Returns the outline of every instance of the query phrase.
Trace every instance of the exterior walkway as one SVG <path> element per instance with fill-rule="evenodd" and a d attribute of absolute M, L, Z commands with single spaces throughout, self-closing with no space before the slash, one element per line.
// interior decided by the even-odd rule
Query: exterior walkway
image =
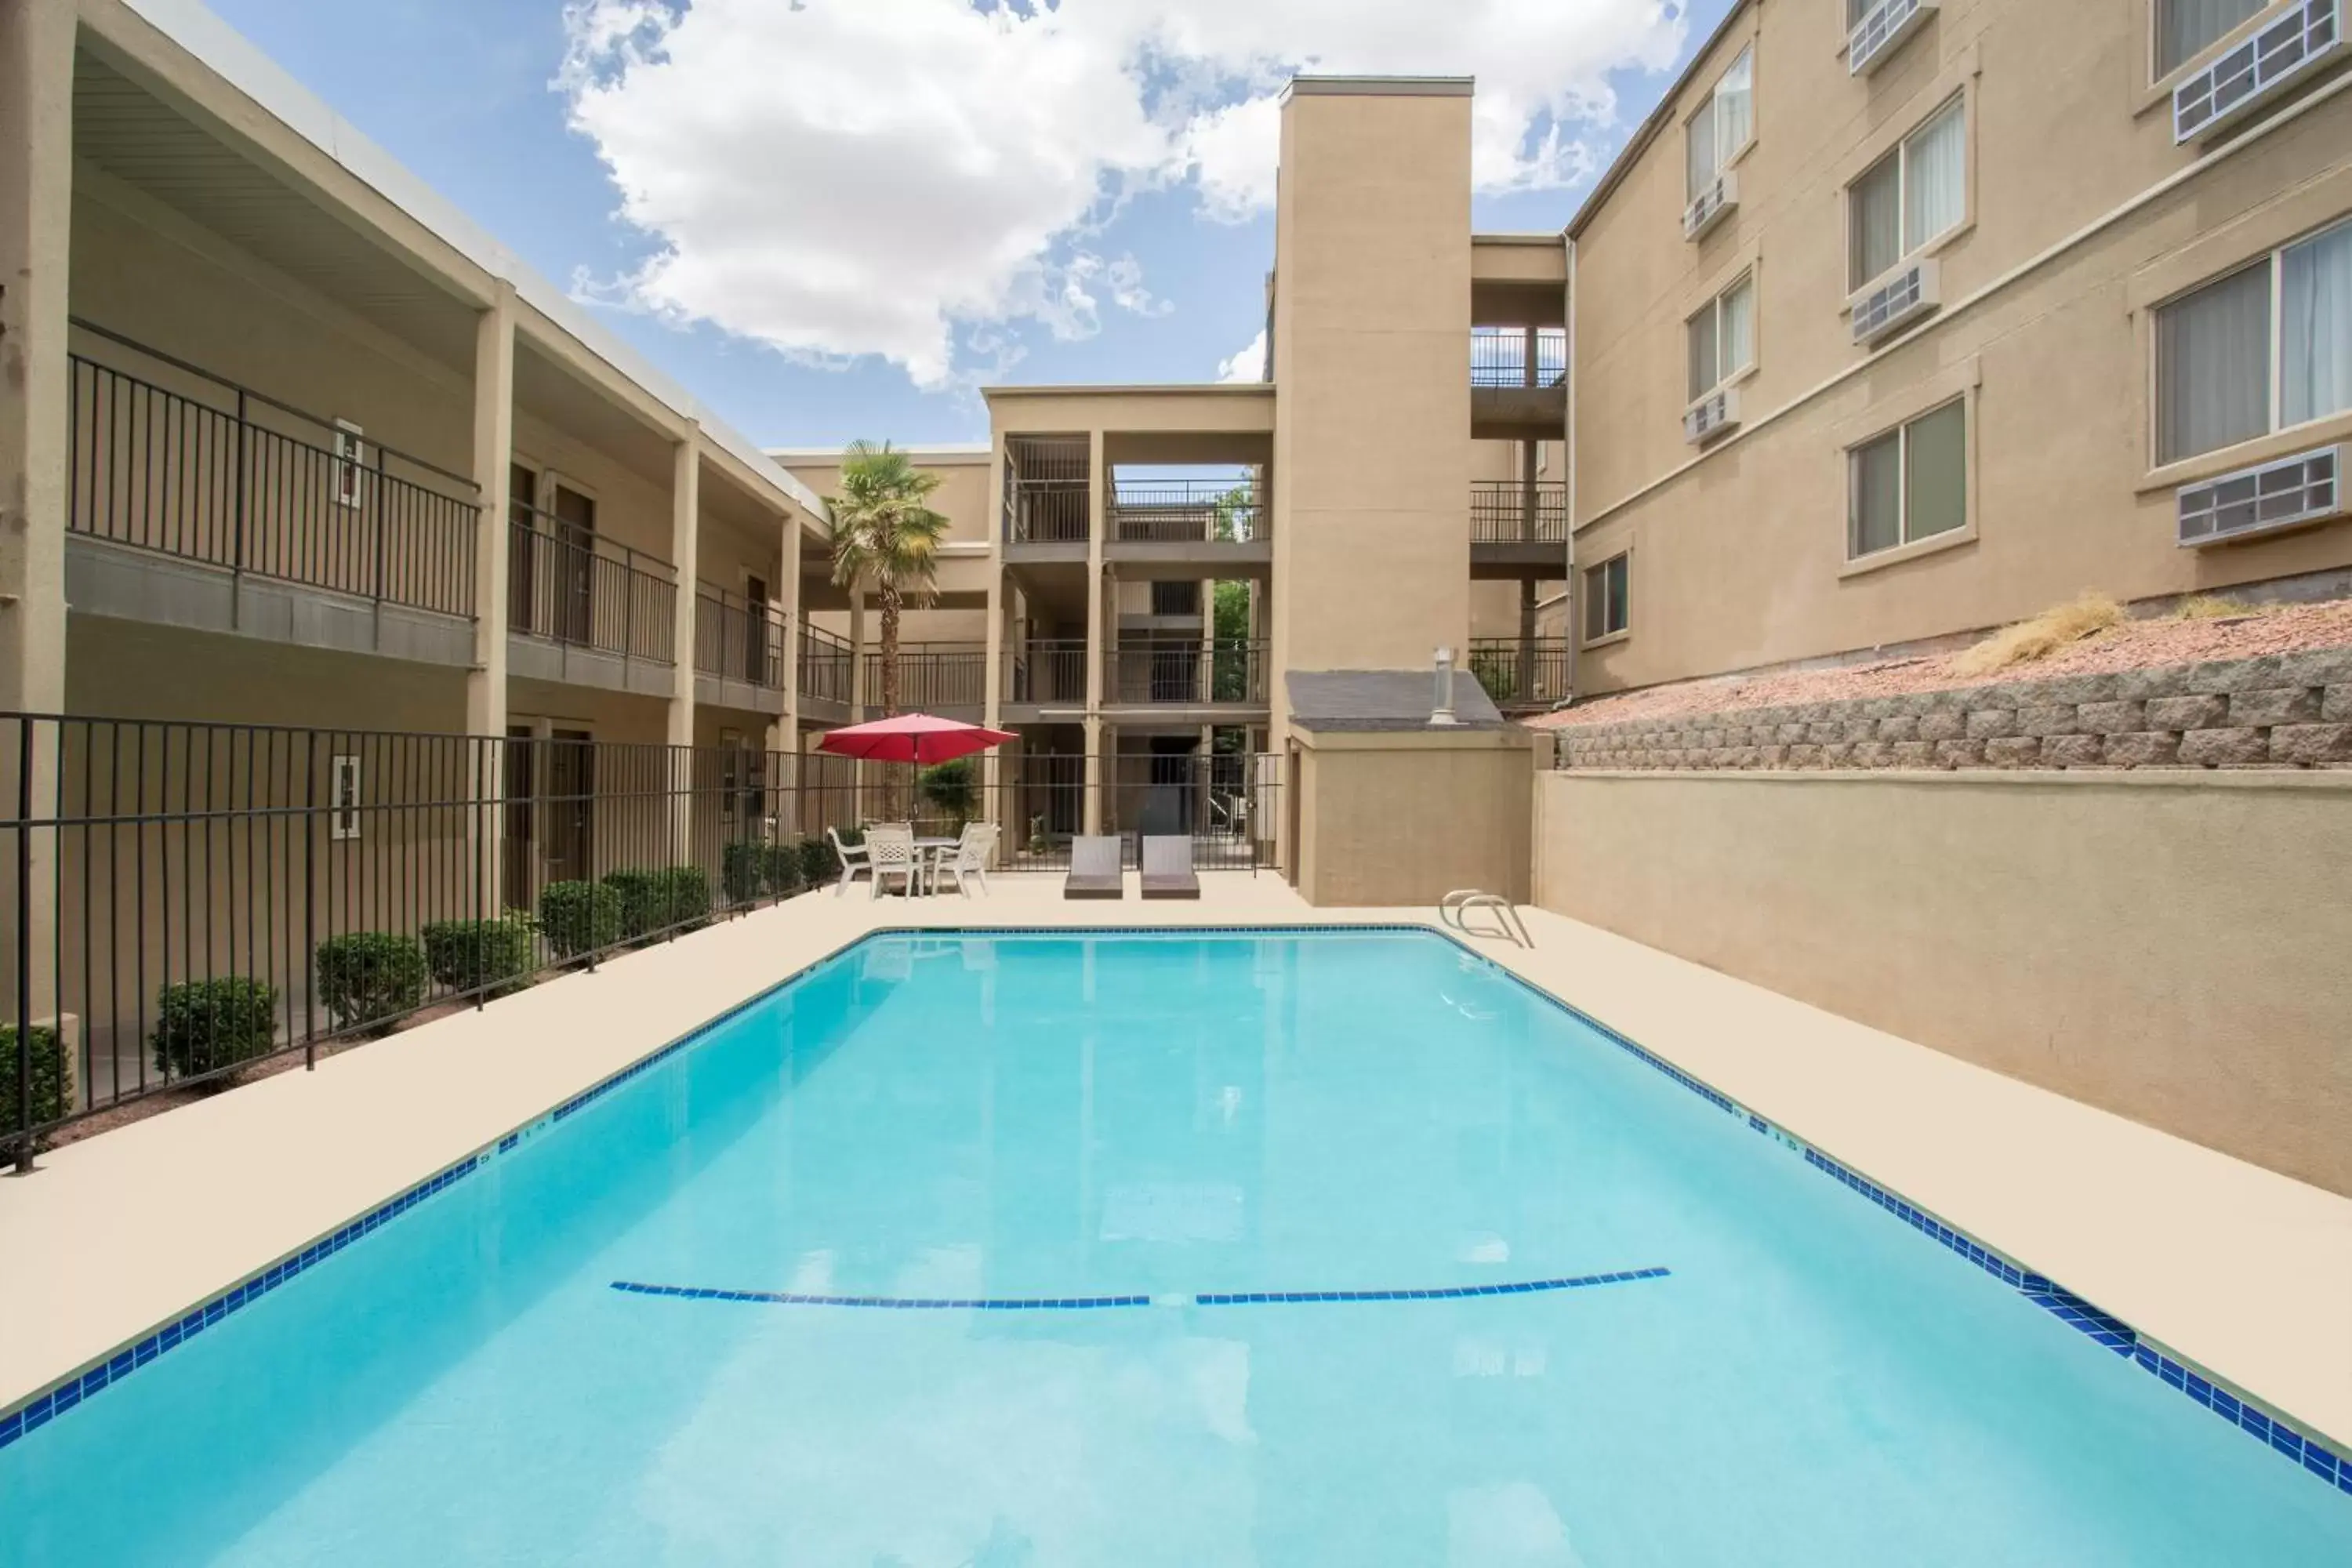
<path fill-rule="evenodd" d="M 1273 876 L 1208 875 L 1198 904 L 1122 902 L 1065 903 L 1054 878 L 1002 878 L 987 900 L 804 897 L 342 1054 L 60 1149 L 27 1178 L 0 1180 L 0 1248 L 12 1285 L 0 1298 L 0 1412 L 116 1351 L 740 1003 L 877 927 L 1435 922 L 1430 910 L 1313 910 Z M 2085 1298 L 2169 1349 L 2352 1451 L 2352 1202 L 2088 1108 L 1563 918 L 1531 910 L 1536 952 L 1480 942 L 1488 955 L 1871 1179 Z"/>

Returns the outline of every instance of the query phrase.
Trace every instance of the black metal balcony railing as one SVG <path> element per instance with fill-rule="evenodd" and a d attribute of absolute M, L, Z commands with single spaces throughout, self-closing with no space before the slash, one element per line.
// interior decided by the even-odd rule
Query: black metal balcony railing
<path fill-rule="evenodd" d="M 1053 543 L 1085 542 L 1089 537 L 1090 493 L 1088 480 L 1083 479 L 1020 479 L 1008 481 L 1006 489 L 1006 539 L 1013 543 Z"/>
<path fill-rule="evenodd" d="M 1549 708 L 1569 696 L 1573 651 L 1567 638 L 1473 638 L 1469 646 L 1469 668 L 1490 699 L 1500 708 L 1512 711 Z"/>
<path fill-rule="evenodd" d="M 1566 383 L 1566 331 L 1559 328 L 1474 328 L 1471 343 L 1471 379 L 1474 388 L 1505 389 L 1557 387 Z"/>
<path fill-rule="evenodd" d="M 786 616 L 783 611 L 769 604 L 753 602 L 741 595 L 704 581 L 697 584 L 695 669 L 698 672 L 744 681 L 770 690 L 782 689 Z"/>
<path fill-rule="evenodd" d="M 1254 704 L 1265 702 L 1265 644 L 1249 641 L 1220 641 L 1213 645 L 1169 644 L 1122 647 L 1110 655 L 1109 700 L 1123 704 Z"/>
<path fill-rule="evenodd" d="M 1013 702 L 1081 706 L 1087 700 L 1087 644 L 1081 639 L 1034 640 L 1008 654 L 1009 664 L 1006 700 Z"/>
<path fill-rule="evenodd" d="M 820 628 L 804 624 L 801 628 L 799 684 L 800 695 L 845 706 L 852 700 L 855 652 L 848 642 Z"/>
<path fill-rule="evenodd" d="M 1560 481 L 1538 481 L 1532 485 L 1519 480 L 1474 481 L 1470 502 L 1471 535 L 1474 543 L 1508 543 L 1524 542 L 1565 543 L 1569 536 L 1567 485 Z"/>
<path fill-rule="evenodd" d="M 1266 538 L 1266 519 L 1255 485 L 1248 481 L 1195 480 L 1118 482 L 1111 500 L 1110 538 L 1119 542 L 1164 543 L 1247 542 Z"/>
<path fill-rule="evenodd" d="M 509 521 L 509 606 L 510 633 L 630 658 L 660 663 L 675 663 L 675 613 L 677 586 L 670 565 L 517 502 Z"/>
<path fill-rule="evenodd" d="M 480 510 L 470 480 L 107 330 L 76 319 L 78 331 L 114 346 L 142 366 L 137 373 L 75 353 L 68 355 L 68 528 L 74 532 L 230 571 L 467 619 L 475 616 L 475 542 Z"/>
<path fill-rule="evenodd" d="M 980 709 L 985 705 L 987 658 L 985 645 L 960 643 L 907 643 L 898 647 L 897 706 L 901 712 L 936 712 L 945 708 Z M 884 707 L 884 661 L 879 650 L 867 650 L 863 690 L 868 710 L 878 714 Z"/>

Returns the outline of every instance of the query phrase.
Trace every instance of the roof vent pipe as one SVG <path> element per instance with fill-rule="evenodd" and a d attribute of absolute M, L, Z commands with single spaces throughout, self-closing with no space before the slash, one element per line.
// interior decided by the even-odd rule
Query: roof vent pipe
<path fill-rule="evenodd" d="M 1454 709 L 1454 650 L 1449 647 L 1438 647 L 1434 656 L 1434 701 L 1429 723 L 1433 727 L 1454 726 L 1460 722 Z"/>

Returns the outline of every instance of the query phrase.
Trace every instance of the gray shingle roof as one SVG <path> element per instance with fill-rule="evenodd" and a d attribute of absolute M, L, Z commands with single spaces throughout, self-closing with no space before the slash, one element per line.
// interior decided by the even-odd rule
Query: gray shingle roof
<path fill-rule="evenodd" d="M 1292 723 L 1307 731 L 1413 731 L 1429 730 L 1434 687 L 1433 671 L 1426 669 L 1297 671 L 1285 673 Z M 1502 729 L 1507 722 L 1471 672 L 1458 668 L 1454 672 L 1454 706 L 1459 724 L 1449 728 Z"/>

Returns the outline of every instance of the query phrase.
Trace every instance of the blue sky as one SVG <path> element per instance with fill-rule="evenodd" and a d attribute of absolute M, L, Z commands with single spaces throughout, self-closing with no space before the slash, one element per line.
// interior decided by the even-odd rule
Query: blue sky
<path fill-rule="evenodd" d="M 979 383 L 1208 380 L 1259 331 L 1273 234 L 1251 152 L 1222 152 L 1269 95 L 1297 53 L 1336 68 L 1444 69 L 1392 62 L 1428 22 L 1423 0 L 1169 1 L 1117 25 L 1157 29 L 1161 52 L 1125 95 L 1099 93 L 1100 58 L 1060 48 L 1041 56 L 1007 26 L 979 35 L 954 17 L 913 44 L 913 81 L 870 90 L 856 79 L 877 63 L 872 26 L 912 37 L 961 0 L 702 0 L 616 41 L 593 26 L 643 24 L 648 0 L 210 0 L 223 17 L 541 272 L 589 297 L 608 325 L 759 442 L 818 447 L 868 435 L 910 444 L 984 439 Z M 1480 66 L 1482 112 L 1501 102 L 1503 129 L 1528 141 L 1483 149 L 1475 221 L 1482 229 L 1556 229 L 1731 0 L 1425 0 L 1429 10 L 1486 5 L 1495 16 L 1466 64 L 1501 60 L 1517 81 Z M 906 191 L 962 228 L 866 240 L 866 213 Z M 1023 163 L 1039 144 L 1100 138 L 1103 172 Z M 945 316 L 864 307 L 928 291 L 946 297 Z M 761 118 L 782 99 L 816 102 L 838 84 L 840 102 L 767 124 Z M 630 172 L 645 222 L 630 222 L 606 156 Z M 824 40 L 806 19 L 827 6 L 858 7 Z M 1129 0 L 1060 0 L 1065 17 L 1090 5 L 1115 18 Z M 1548 47 L 1564 59 L 1558 86 L 1542 75 Z M 1068 224 L 1090 185 L 1109 192 Z M 903 117 L 877 92 L 905 92 Z M 667 251 L 675 265 L 639 271 Z"/>

